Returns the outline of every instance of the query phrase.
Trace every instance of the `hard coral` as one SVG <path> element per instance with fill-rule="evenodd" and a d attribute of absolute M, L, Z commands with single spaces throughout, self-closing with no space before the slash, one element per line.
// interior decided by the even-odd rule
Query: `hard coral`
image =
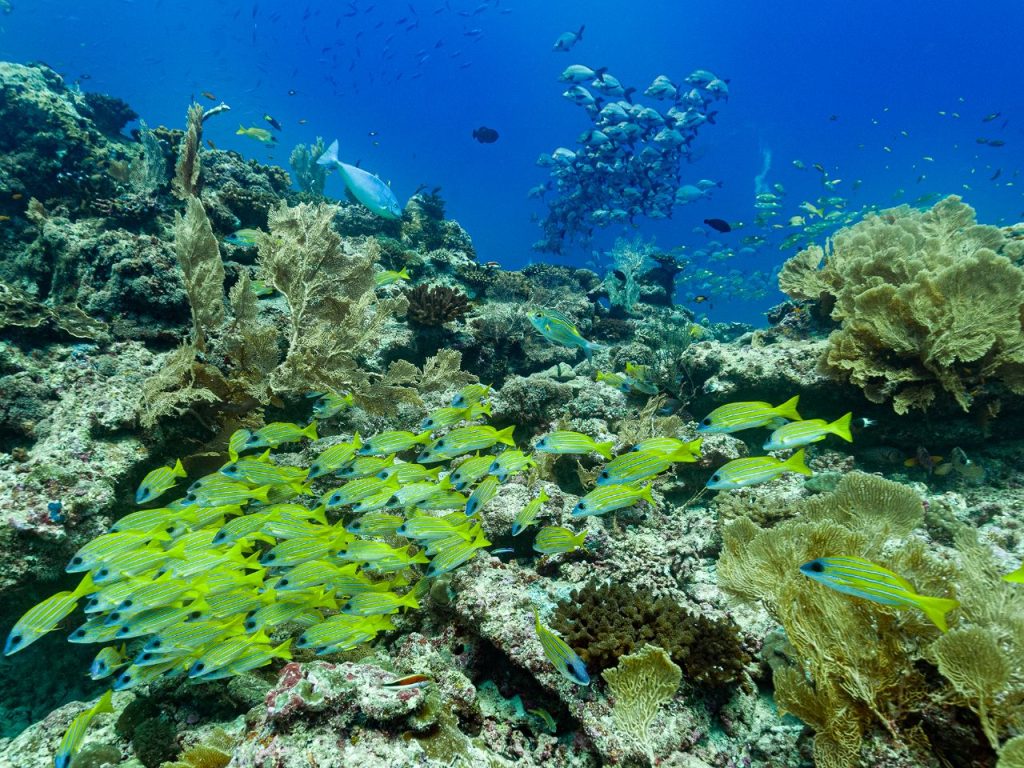
<path fill-rule="evenodd" d="M 410 322 L 416 325 L 434 327 L 457 320 L 467 313 L 469 309 L 468 299 L 462 291 L 445 286 L 432 286 L 420 285 L 405 293 L 409 303 L 407 315 Z"/>
<path fill-rule="evenodd" d="M 974 211 L 953 195 L 924 212 L 905 206 L 874 214 L 835 234 L 827 253 L 815 245 L 785 263 L 779 278 L 780 287 L 794 299 L 811 299 L 832 306 L 831 317 L 842 325 L 832 336 L 818 367 L 825 373 L 860 387 L 872 402 L 891 402 L 896 413 L 928 408 L 943 391 L 952 397 L 966 412 L 979 394 L 996 383 L 1017 394 L 1024 394 L 1024 268 L 1024 244 L 997 227 L 976 225 Z"/>
<path fill-rule="evenodd" d="M 725 686 L 738 680 L 748 659 L 735 623 L 729 618 L 712 619 L 700 614 L 691 614 L 668 598 L 655 598 L 652 592 L 645 588 L 635 590 L 621 583 L 598 584 L 591 582 L 581 589 L 573 591 L 569 600 L 559 603 L 551 624 L 583 659 L 592 675 L 596 672 L 616 666 L 621 657 L 639 651 L 647 644 L 660 646 L 682 667 L 687 680 L 695 684 L 710 687 Z"/>

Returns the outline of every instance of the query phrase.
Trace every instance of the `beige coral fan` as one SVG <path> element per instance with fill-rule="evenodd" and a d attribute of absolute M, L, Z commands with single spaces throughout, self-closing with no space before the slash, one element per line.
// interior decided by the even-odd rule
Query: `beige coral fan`
<path fill-rule="evenodd" d="M 602 674 L 615 701 L 613 712 L 613 718 L 620 733 L 644 750 L 646 754 L 651 755 L 650 728 L 662 704 L 672 699 L 680 685 L 682 674 L 680 667 L 672 662 L 665 650 L 657 646 L 645 645 L 639 652 L 621 657 L 617 667 L 605 670 Z"/>
<path fill-rule="evenodd" d="M 997 380 L 1014 393 L 1024 394 L 1024 272 L 1019 265 L 1024 256 L 1024 243 L 997 227 L 976 224 L 974 210 L 953 195 L 925 212 L 903 206 L 867 216 L 859 224 L 838 231 L 825 250 L 813 245 L 788 261 L 780 272 L 779 287 L 793 298 L 815 300 L 831 308 L 831 317 L 842 325 L 831 337 L 819 367 L 825 373 L 859 386 L 871 401 L 880 403 L 891 400 L 895 411 L 902 414 L 914 407 L 924 409 L 933 403 L 939 391 L 947 391 L 965 411 L 972 405 L 978 387 Z"/>

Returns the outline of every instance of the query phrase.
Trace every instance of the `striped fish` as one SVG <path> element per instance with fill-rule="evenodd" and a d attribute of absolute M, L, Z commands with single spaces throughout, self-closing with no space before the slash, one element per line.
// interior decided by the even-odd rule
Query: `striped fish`
<path fill-rule="evenodd" d="M 919 595 L 910 583 L 895 573 L 864 558 L 849 556 L 838 556 L 815 559 L 801 566 L 800 571 L 809 577 L 838 591 L 882 604 L 904 608 L 911 607 L 918 608 L 944 633 L 948 629 L 945 614 L 959 606 L 959 601 L 952 599 Z"/>
<path fill-rule="evenodd" d="M 535 450 L 546 453 L 563 455 L 568 454 L 586 454 L 592 452 L 597 453 L 607 460 L 611 460 L 611 451 L 615 441 L 598 442 L 587 435 L 573 431 L 556 431 L 547 434 L 536 443 Z"/>
<path fill-rule="evenodd" d="M 335 471 L 351 461 L 362 444 L 360 436 L 357 432 L 352 441 L 335 444 L 324 450 L 310 466 L 307 476 L 308 479 L 313 479 Z"/>
<path fill-rule="evenodd" d="M 693 460 L 688 451 L 684 450 L 675 454 L 668 454 L 650 451 L 630 452 L 619 456 L 609 462 L 599 474 L 596 481 L 597 486 L 633 483 L 659 474 L 670 468 L 675 461 Z"/>
<path fill-rule="evenodd" d="M 764 483 L 788 472 L 795 472 L 809 476 L 813 474 L 805 463 L 804 449 L 800 449 L 797 453 L 784 461 L 769 456 L 735 459 L 722 466 L 712 477 L 705 486 L 710 489 L 719 490 L 740 488 Z"/>
<path fill-rule="evenodd" d="M 483 479 L 473 492 L 466 503 L 465 512 L 466 516 L 471 516 L 482 510 L 483 506 L 496 496 L 498 487 L 500 482 L 498 477 L 494 475 L 489 475 Z"/>
<path fill-rule="evenodd" d="M 535 618 L 535 631 L 540 641 L 545 655 L 555 667 L 557 671 L 574 683 L 585 686 L 590 684 L 590 678 L 582 659 L 556 634 L 542 625 L 536 607 L 532 607 Z"/>
<path fill-rule="evenodd" d="M 602 514 L 631 506 L 642 500 L 654 506 L 655 503 L 651 494 L 651 485 L 640 488 L 631 485 L 615 484 L 611 485 L 600 486 L 582 497 L 572 511 L 574 517 Z"/>
<path fill-rule="evenodd" d="M 7 638 L 3 655 L 9 656 L 23 649 L 56 628 L 60 622 L 75 610 L 80 599 L 94 590 L 91 574 L 87 574 L 73 591 L 65 591 L 54 594 L 28 610 L 18 621 L 11 630 Z"/>
<path fill-rule="evenodd" d="M 731 403 L 715 409 L 701 421 L 697 431 L 704 433 L 730 433 L 742 430 L 766 425 L 779 418 L 798 422 L 801 418 L 797 410 L 799 396 L 795 396 L 779 406 L 773 406 L 769 403 L 757 401 Z"/>
<path fill-rule="evenodd" d="M 795 448 L 823 440 L 830 434 L 836 435 L 848 442 L 852 442 L 850 427 L 852 413 L 849 412 L 830 424 L 822 419 L 815 419 L 790 422 L 774 430 L 763 446 L 764 450 L 771 451 Z"/>
<path fill-rule="evenodd" d="M 512 536 L 516 536 L 524 530 L 532 525 L 544 505 L 550 498 L 543 489 L 540 494 L 529 502 L 516 514 L 511 527 Z"/>
<path fill-rule="evenodd" d="M 407 431 L 389 431 L 378 434 L 368 440 L 358 449 L 357 453 L 362 456 L 377 455 L 381 456 L 403 452 L 417 445 L 425 445 L 430 442 L 431 436 L 429 429 L 418 434 Z"/>
<path fill-rule="evenodd" d="M 108 689 L 97 701 L 93 706 L 76 716 L 63 736 L 57 750 L 54 762 L 55 768 L 68 768 L 74 756 L 80 749 L 87 730 L 92 721 L 100 713 L 113 713 L 112 700 L 113 691 Z"/>
<path fill-rule="evenodd" d="M 431 561 L 426 574 L 428 578 L 433 578 L 455 569 L 472 558 L 478 550 L 491 544 L 477 528 L 477 533 L 473 541 L 466 541 L 457 536 L 453 536 L 450 540 L 439 540 L 442 544 Z M 439 542 L 434 542 L 435 546 Z"/>
<path fill-rule="evenodd" d="M 649 452 L 665 454 L 675 454 L 678 462 L 696 462 L 701 456 L 701 447 L 703 438 L 699 437 L 694 440 L 687 442 L 673 437 L 655 437 L 637 443 L 630 452 Z M 689 458 L 684 457 L 689 453 Z"/>
<path fill-rule="evenodd" d="M 582 531 L 578 534 L 567 528 L 560 526 L 545 526 L 538 532 L 533 545 L 534 550 L 543 554 L 554 554 L 571 552 L 582 547 L 587 535 L 587 530 Z"/>
<path fill-rule="evenodd" d="M 173 467 L 160 467 L 149 472 L 144 478 L 137 489 L 135 499 L 137 504 L 142 504 L 154 500 L 176 484 L 178 479 L 187 475 L 179 458 Z"/>
<path fill-rule="evenodd" d="M 490 393 L 491 389 L 489 385 L 481 384 L 469 384 L 462 388 L 450 403 L 451 407 L 460 408 L 466 408 L 476 404 Z"/>

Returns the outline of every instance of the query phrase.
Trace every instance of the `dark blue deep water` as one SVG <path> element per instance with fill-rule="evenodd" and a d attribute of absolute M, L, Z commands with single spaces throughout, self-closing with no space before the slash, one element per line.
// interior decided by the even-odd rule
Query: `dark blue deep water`
<path fill-rule="evenodd" d="M 104 91 L 127 100 L 149 125 L 182 126 L 189 100 L 228 102 L 232 111 L 209 121 L 204 135 L 220 147 L 286 166 L 291 147 L 319 136 L 340 141 L 341 157 L 387 179 L 403 202 L 422 184 L 441 187 L 451 215 L 468 229 L 482 258 L 513 268 L 544 258 L 587 265 L 618 236 L 653 238 L 660 249 L 706 250 L 711 233 L 701 222 L 709 216 L 747 225 L 713 241 L 711 248 L 743 249 L 742 238 L 762 234 L 769 242 L 711 263 L 718 281 L 689 279 L 679 294 L 724 294 L 710 311 L 712 319 L 758 319 L 763 309 L 779 300 L 770 272 L 796 249 L 779 249 L 787 220 L 820 194 L 842 196 L 847 212 L 869 205 L 930 204 L 940 195 L 961 194 L 985 223 L 1008 223 L 1024 216 L 1024 134 L 1022 44 L 1024 5 L 1018 2 L 797 2 L 541 2 L 537 0 L 401 0 L 208 2 L 15 0 L 14 12 L 0 18 L 0 54 L 9 61 L 44 61 L 85 90 Z M 599 231 L 590 243 L 568 242 L 560 256 L 535 252 L 545 207 L 526 193 L 549 177 L 535 159 L 559 146 L 574 147 L 577 136 L 592 125 L 583 110 L 561 97 L 560 71 L 575 62 L 604 68 L 640 93 L 660 73 L 677 82 L 698 67 L 729 81 L 730 98 L 715 103 L 716 124 L 703 126 L 682 169 L 682 184 L 706 178 L 723 184 L 710 198 L 676 208 L 668 221 L 636 220 Z M 763 183 L 784 185 L 784 205 L 775 220 L 755 226 L 755 180 L 769 154 L 772 162 Z M 279 144 L 271 150 L 235 132 L 239 124 L 265 127 L 265 112 L 282 123 Z M 585 23 L 584 39 L 569 53 L 551 51 L 556 37 Z M 493 144 L 478 144 L 470 134 L 482 124 L 496 129 L 501 137 Z M 771 289 L 749 297 L 741 287 L 752 271 Z M 839 184 L 826 192 L 816 162 Z M 340 181 L 330 179 L 328 194 L 341 195 Z"/>

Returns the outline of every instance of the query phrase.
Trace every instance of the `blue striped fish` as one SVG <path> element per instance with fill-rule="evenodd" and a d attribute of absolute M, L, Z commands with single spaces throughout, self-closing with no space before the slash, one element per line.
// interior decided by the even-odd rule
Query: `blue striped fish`
<path fill-rule="evenodd" d="M 919 595 L 909 582 L 891 571 L 864 558 L 849 556 L 838 556 L 815 559 L 801 566 L 800 571 L 809 577 L 838 591 L 878 603 L 905 608 L 914 607 L 920 609 L 944 633 L 948 629 L 945 614 L 960 605 L 957 600 Z"/>
<path fill-rule="evenodd" d="M 556 634 L 542 625 L 535 605 L 533 609 L 535 620 L 535 630 L 547 658 L 564 677 L 577 684 L 585 686 L 590 684 L 590 677 L 582 660 L 574 650 L 569 646 Z"/>

